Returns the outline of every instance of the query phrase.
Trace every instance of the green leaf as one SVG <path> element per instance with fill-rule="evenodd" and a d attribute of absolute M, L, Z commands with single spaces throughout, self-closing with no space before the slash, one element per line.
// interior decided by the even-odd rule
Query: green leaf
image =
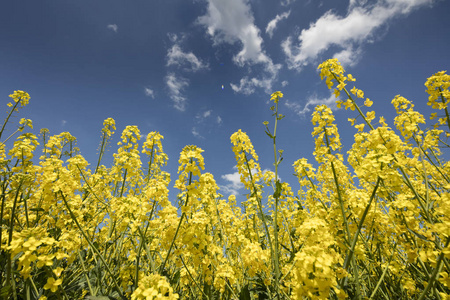
<path fill-rule="evenodd" d="M 241 291 L 239 295 L 239 300 L 251 300 L 251 298 L 249 288 L 247 284 Z"/>
<path fill-rule="evenodd" d="M 408 231 L 409 231 L 421 239 L 428 242 L 433 242 L 429 240 L 424 236 L 408 228 L 407 227 Z"/>
<path fill-rule="evenodd" d="M 0 297 L 3 299 L 7 299 L 7 296 L 10 296 L 12 293 L 12 289 L 11 285 L 9 285 L 2 287 L 0 290 Z"/>
<path fill-rule="evenodd" d="M 281 181 L 277 180 L 276 185 L 276 189 L 273 195 L 274 198 L 279 198 L 281 194 L 282 187 L 280 182 Z"/>

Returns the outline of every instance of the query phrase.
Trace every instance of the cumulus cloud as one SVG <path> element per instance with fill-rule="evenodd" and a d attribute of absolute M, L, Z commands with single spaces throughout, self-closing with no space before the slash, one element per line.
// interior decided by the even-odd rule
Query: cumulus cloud
<path fill-rule="evenodd" d="M 289 68 L 294 68 L 299 70 L 304 66 L 316 60 L 319 55 L 333 46 L 340 50 L 334 55 L 342 57 L 348 64 L 358 59 L 361 54 L 361 46 L 374 37 L 376 30 L 383 26 L 388 25 L 390 21 L 396 18 L 407 15 L 413 10 L 427 4 L 431 4 L 434 0 L 386 0 L 378 1 L 373 5 L 373 1 L 359 0 L 351 0 L 348 9 L 346 16 L 339 16 L 332 11 L 328 11 L 307 29 L 302 30 L 298 38 L 298 43 L 289 36 L 282 44 L 282 48 L 287 58 Z"/>
<path fill-rule="evenodd" d="M 146 87 L 145 89 L 144 87 L 144 91 L 145 95 L 150 97 L 154 99 L 155 95 L 154 97 L 154 91 L 151 89 Z"/>
<path fill-rule="evenodd" d="M 337 99 L 331 90 L 330 94 L 330 97 L 326 98 L 320 98 L 316 96 L 312 96 L 307 99 L 306 104 L 302 105 L 297 102 L 292 102 L 288 100 L 284 102 L 286 107 L 295 113 L 302 117 L 306 116 L 308 114 L 309 116 L 317 105 L 325 104 L 326 105 L 330 108 L 334 110 L 337 109 L 336 103 L 335 103 Z"/>
<path fill-rule="evenodd" d="M 290 13 L 290 9 L 289 11 L 284 13 L 280 15 L 277 15 L 274 19 L 269 22 L 266 28 L 266 32 L 272 39 L 273 33 L 274 29 L 275 30 L 278 23 L 280 21 L 289 17 Z"/>
<path fill-rule="evenodd" d="M 223 185 L 219 185 L 221 191 L 222 191 L 226 194 L 231 194 L 236 195 L 240 192 L 237 192 L 244 187 L 240 180 L 240 175 L 238 171 L 236 171 L 236 172 L 228 174 L 222 175 L 221 178 L 228 182 L 227 184 Z"/>
<path fill-rule="evenodd" d="M 114 24 L 109 24 L 108 26 L 107 24 L 107 29 L 109 29 L 117 33 L 118 29 L 118 25 Z"/>
<path fill-rule="evenodd" d="M 256 87 L 264 87 L 266 91 L 270 91 L 272 83 L 275 80 L 281 65 L 273 63 L 271 59 L 265 52 L 262 47 L 263 40 L 260 35 L 260 31 L 254 23 L 254 20 L 248 0 L 207 0 L 208 5 L 206 15 L 199 17 L 197 23 L 206 27 L 208 33 L 212 38 L 214 45 L 218 45 L 222 43 L 232 44 L 239 42 L 242 46 L 241 50 L 233 57 L 234 63 L 241 67 L 259 64 L 264 67 L 265 72 L 260 79 L 254 78 L 243 78 L 238 86 L 235 84 L 233 90 L 237 92 L 248 93 L 253 93 Z M 264 82 L 269 85 L 263 86 L 260 82 Z"/>
<path fill-rule="evenodd" d="M 166 77 L 166 85 L 168 85 L 170 98 L 173 100 L 175 108 L 180 111 L 184 111 L 186 107 L 186 98 L 182 93 L 182 92 L 185 88 L 189 86 L 189 82 L 187 79 L 180 77 L 173 73 L 169 73 Z"/>
<path fill-rule="evenodd" d="M 243 189 L 245 185 L 241 182 L 240 175 L 238 171 L 235 172 L 223 175 L 220 177 L 223 179 L 228 183 L 224 185 L 219 185 L 220 189 L 220 190 L 225 192 L 225 194 L 231 194 L 235 195 L 239 194 L 239 190 Z M 264 175 L 266 172 L 270 172 L 275 173 L 269 169 L 265 169 L 261 171 Z M 257 171 L 255 170 L 257 169 L 252 169 L 252 173 Z M 277 176 L 279 180 L 282 181 L 281 177 Z M 233 169 L 237 169 L 236 165 Z"/>
<path fill-rule="evenodd" d="M 219 116 L 217 116 L 216 120 L 217 124 L 222 124 L 223 121 L 221 117 Z"/>
<path fill-rule="evenodd" d="M 208 69 L 208 64 L 203 62 L 199 59 L 191 52 L 183 52 L 181 48 L 178 44 L 174 44 L 167 54 L 167 66 L 176 66 L 180 67 L 184 66 L 184 70 L 195 72 L 204 69 Z"/>

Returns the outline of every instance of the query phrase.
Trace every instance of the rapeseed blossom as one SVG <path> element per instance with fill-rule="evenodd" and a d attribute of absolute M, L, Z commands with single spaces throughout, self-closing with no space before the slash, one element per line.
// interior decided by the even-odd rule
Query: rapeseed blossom
<path fill-rule="evenodd" d="M 247 193 L 243 202 L 235 195 L 223 196 L 213 174 L 206 172 L 202 149 L 193 145 L 184 147 L 180 154 L 176 188 L 180 191 L 175 200 L 169 198 L 170 174 L 164 171 L 168 158 L 163 149 L 163 135 L 154 131 L 144 136 L 136 126 L 128 126 L 123 130 L 111 168 L 100 164 L 116 129 L 114 119 L 108 118 L 103 123 L 98 161 L 93 169 L 76 146 L 77 139 L 68 132 L 52 135 L 42 128 L 40 139 L 26 130 L 33 127 L 32 120 L 21 118 L 15 133 L 0 144 L 1 220 L 0 233 L 3 290 L 12 300 L 28 293 L 39 299 L 55 298 L 80 299 L 91 296 L 136 299 L 257 299 L 313 299 L 380 298 L 405 299 L 450 298 L 449 264 L 450 255 L 450 164 L 441 155 L 449 148 L 442 138 L 442 126 L 448 123 L 449 76 L 444 72 L 435 73 L 426 83 L 430 106 L 441 111 L 432 115 L 432 119 L 439 118 L 436 129 L 428 129 L 425 119 L 409 100 L 399 95 L 392 100 L 396 115 L 391 129 L 385 118 L 364 110 L 373 104 L 363 91 L 349 84 L 356 79 L 344 70 L 338 60 L 332 58 L 319 66 L 321 76 L 337 97 L 347 95 L 347 100 L 337 100 L 337 105 L 358 113 L 348 118 L 354 133 L 354 142 L 346 154 L 341 152 L 343 148 L 333 112 L 324 105 L 317 106 L 312 115 L 315 162 L 300 157 L 292 165 L 299 184 L 298 189 L 279 179 L 278 170 L 283 152 L 277 151 L 276 130 L 269 131 L 267 122 L 263 123 L 274 147 L 275 171 L 261 171 L 258 156 L 247 134 L 240 129 L 230 137 L 238 171 Z M 29 94 L 16 90 L 8 106 L 12 108 L 0 132 L 0 138 L 12 113 L 29 102 Z M 283 94 L 279 90 L 270 95 L 277 122 L 284 117 L 278 113 L 278 104 Z M 40 157 L 34 155 L 40 145 L 43 151 Z"/>

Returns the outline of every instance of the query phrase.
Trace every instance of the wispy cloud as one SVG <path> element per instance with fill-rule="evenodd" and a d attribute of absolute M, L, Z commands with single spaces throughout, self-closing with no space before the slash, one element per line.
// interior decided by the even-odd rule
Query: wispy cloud
<path fill-rule="evenodd" d="M 175 108 L 180 111 L 184 111 L 186 107 L 186 98 L 182 93 L 182 92 L 185 88 L 189 86 L 189 81 L 186 79 L 178 76 L 173 73 L 169 73 L 166 77 L 166 85 L 168 85 L 170 98 L 173 100 Z"/>
<path fill-rule="evenodd" d="M 154 91 L 152 89 L 145 87 L 144 90 L 145 95 L 150 97 L 154 99 L 155 98 Z"/>
<path fill-rule="evenodd" d="M 297 0 L 283 0 L 282 2 L 281 0 L 281 5 L 286 6 L 287 6 L 296 1 Z"/>
<path fill-rule="evenodd" d="M 269 22 L 266 28 L 266 32 L 272 39 L 273 33 L 274 29 L 275 30 L 278 23 L 280 21 L 288 18 L 290 14 L 290 9 L 289 11 L 284 13 L 280 15 L 277 15 L 274 19 Z"/>
<path fill-rule="evenodd" d="M 307 29 L 302 30 L 298 38 L 298 43 L 293 41 L 292 37 L 288 37 L 282 44 L 283 51 L 287 57 L 289 68 L 294 68 L 300 70 L 304 66 L 316 60 L 320 54 L 329 49 L 330 46 L 334 46 L 340 49 L 334 56 L 340 56 L 348 65 L 358 59 L 362 53 L 361 46 L 366 43 L 373 40 L 376 30 L 383 26 L 387 26 L 390 21 L 399 17 L 408 15 L 412 10 L 420 7 L 426 4 L 432 4 L 433 0 L 390 0 L 378 1 L 373 5 L 373 1 L 359 0 L 351 0 L 348 9 L 346 16 L 340 16 L 331 11 L 328 11 Z"/>
<path fill-rule="evenodd" d="M 207 111 L 200 112 L 196 114 L 195 119 L 197 123 L 199 123 L 203 122 L 203 121 L 211 116 L 212 110 L 205 110 Z"/>
<path fill-rule="evenodd" d="M 183 52 L 181 48 L 178 44 L 174 44 L 169 50 L 167 54 L 167 66 L 171 66 L 184 67 L 185 70 L 195 72 L 204 69 L 208 69 L 208 64 L 203 62 L 199 59 L 191 52 Z"/>
<path fill-rule="evenodd" d="M 195 123 L 195 127 L 194 127 L 192 132 L 195 137 L 197 137 L 204 138 L 203 134 L 209 134 L 214 131 L 214 128 L 222 123 L 222 118 L 214 113 L 213 110 L 205 110 L 197 113 L 194 119 Z"/>
<path fill-rule="evenodd" d="M 108 26 L 107 24 L 107 29 L 109 29 L 117 33 L 118 29 L 118 25 L 114 24 L 109 24 Z"/>
<path fill-rule="evenodd" d="M 233 44 L 239 41 L 243 48 L 233 57 L 234 63 L 241 67 L 259 64 L 263 65 L 265 72 L 260 79 L 246 77 L 242 79 L 238 85 L 232 85 L 233 91 L 249 94 L 254 92 L 255 88 L 265 88 L 265 90 L 270 92 L 272 83 L 275 80 L 281 65 L 273 63 L 271 59 L 265 52 L 262 47 L 263 40 L 260 35 L 260 31 L 254 23 L 254 18 L 249 5 L 248 0 L 208 0 L 207 14 L 198 18 L 198 23 L 206 27 L 208 34 L 212 37 L 214 45 L 218 45 L 222 43 L 226 43 Z"/>
<path fill-rule="evenodd" d="M 327 105 L 329 107 L 334 110 L 337 109 L 336 103 L 335 103 L 337 99 L 336 98 L 332 91 L 330 93 L 330 97 L 326 98 L 320 98 L 316 96 L 312 96 L 307 99 L 305 104 L 303 105 L 297 102 L 292 102 L 288 100 L 284 102 L 286 107 L 287 107 L 292 111 L 299 115 L 299 116 L 304 117 L 311 114 L 315 107 L 315 106 L 323 104 Z"/>
<path fill-rule="evenodd" d="M 191 132 L 194 136 L 194 137 L 203 139 L 204 138 L 198 131 L 196 127 L 193 127 L 191 131 Z"/>

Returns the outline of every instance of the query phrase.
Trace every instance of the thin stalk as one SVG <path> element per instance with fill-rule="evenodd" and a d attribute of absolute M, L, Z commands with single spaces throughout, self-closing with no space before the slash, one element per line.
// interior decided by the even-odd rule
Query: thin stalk
<path fill-rule="evenodd" d="M 389 265 L 396 252 L 395 251 L 395 247 L 396 249 L 397 241 L 394 245 L 394 249 L 392 254 L 389 259 L 386 266 L 385 267 L 382 274 L 379 279 L 377 283 L 377 284 L 372 292 L 370 297 L 369 300 L 373 299 L 373 298 L 375 295 L 380 286 L 383 281 L 386 274 L 389 269 Z"/>
<path fill-rule="evenodd" d="M 78 250 L 78 256 L 79 256 L 82 267 L 88 286 L 91 296 L 94 296 L 95 298 L 96 294 L 92 289 L 92 288 L 89 277 L 88 277 L 86 268 L 84 262 L 84 261 L 81 256 L 80 252 Z"/>
<path fill-rule="evenodd" d="M 139 280 L 139 268 L 141 252 L 143 247 L 145 243 L 145 235 L 147 232 L 148 228 L 150 224 L 151 223 L 147 222 L 145 230 L 145 231 L 143 234 L 142 232 L 140 228 L 141 227 L 137 227 L 139 235 L 140 235 L 140 242 L 138 252 L 136 258 L 136 267 L 135 278 L 135 282 L 133 286 L 133 292 L 136 288 Z"/>
<path fill-rule="evenodd" d="M 270 248 L 272 261 L 273 259 L 273 251 L 274 251 L 272 242 L 266 220 L 262 208 L 261 199 L 258 199 L 257 197 L 257 202 L 258 208 L 260 212 L 262 220 L 267 236 Z M 254 183 L 253 177 L 251 171 L 248 161 L 247 157 L 248 156 L 244 155 L 246 163 L 246 165 L 248 169 L 251 183 L 252 183 L 253 190 L 256 197 L 258 196 L 256 187 Z"/>
<path fill-rule="evenodd" d="M 180 259 L 181 259 L 182 263 L 191 279 L 195 284 L 199 290 L 200 290 L 203 295 L 204 296 L 209 300 L 209 299 L 208 295 L 205 294 L 203 290 L 199 285 L 195 279 L 193 277 L 191 273 L 185 263 L 183 259 L 182 255 L 179 255 Z M 176 246 L 175 244 L 175 248 L 177 248 Z"/>
<path fill-rule="evenodd" d="M 17 201 L 21 188 L 23 181 L 24 180 L 21 180 L 17 189 L 13 203 L 12 212 L 11 210 L 10 224 L 8 240 L 8 247 L 9 247 L 12 241 L 13 230 L 14 226 L 14 218 Z M 13 285 L 13 291 L 15 300 L 17 297 L 14 286 L 15 282 L 14 278 L 13 280 L 11 255 L 8 255 L 7 261 L 7 265 L 6 284 L 7 286 L 11 284 Z"/>
<path fill-rule="evenodd" d="M 107 141 L 106 133 L 103 133 L 101 147 L 99 152 L 99 156 L 96 168 L 95 169 L 94 174 L 96 174 L 100 165 L 102 158 L 104 154 L 105 148 Z"/>
<path fill-rule="evenodd" d="M 123 179 L 122 186 L 120 194 L 119 198 L 120 197 L 122 197 L 123 196 L 125 184 L 127 175 L 127 169 L 125 169 L 124 175 Z"/>
<path fill-rule="evenodd" d="M 444 259 L 444 253 L 441 251 L 437 261 L 436 267 L 433 272 L 430 278 L 426 287 L 423 291 L 418 300 L 423 300 L 428 294 L 428 292 L 438 279 L 439 277 L 439 273 L 441 272 L 443 259 Z M 450 241 L 450 237 L 448 237 L 446 243 L 444 247 L 445 248 L 449 245 Z"/>
<path fill-rule="evenodd" d="M 277 125 L 279 117 L 278 112 L 278 102 L 276 102 L 275 115 L 275 122 L 273 135 L 272 140 L 273 138 L 274 159 L 275 173 L 275 192 L 274 190 L 275 207 L 273 223 L 274 231 L 274 259 L 275 277 L 276 275 L 275 282 L 275 289 L 278 296 L 279 290 L 279 285 L 278 281 L 280 277 L 278 248 L 279 250 L 278 239 L 278 209 L 280 193 L 279 189 L 278 174 L 278 166 L 279 162 L 277 156 L 276 137 L 277 129 Z"/>
<path fill-rule="evenodd" d="M 160 267 L 160 273 L 162 273 L 169 257 L 170 257 L 171 251 L 173 247 L 178 234 L 180 228 L 184 218 L 185 218 L 186 214 L 185 212 L 182 212 L 182 214 L 175 233 L 165 259 L 163 263 Z M 187 206 L 189 199 L 189 193 L 187 193 L 185 202 L 184 207 L 188 207 Z M 188 186 L 190 186 L 192 182 L 192 172 L 190 172 L 189 175 L 189 182 Z"/>
<path fill-rule="evenodd" d="M 15 102 L 15 103 L 4 122 L 1 129 L 0 130 L 0 140 L 1 138 L 6 125 L 8 122 L 11 116 L 16 109 L 16 108 L 21 101 L 23 99 L 18 100 L 20 101 Z"/>
<path fill-rule="evenodd" d="M 382 178 L 378 177 L 377 182 L 373 191 L 370 199 L 368 204 L 365 209 L 358 225 L 357 230 L 355 234 L 349 251 L 345 260 L 343 268 L 347 270 L 349 263 L 353 256 L 354 251 L 357 241 L 359 235 L 364 222 L 370 208 L 372 202 L 376 194 L 376 192 L 380 183 L 381 179 Z"/>
<path fill-rule="evenodd" d="M 126 298 L 122 293 L 113 273 L 112 272 L 109 267 L 102 255 L 99 251 L 93 244 L 79 223 L 76 217 L 69 206 L 67 201 L 62 191 L 60 191 L 63 201 L 66 207 L 67 208 L 72 219 L 76 224 L 83 236 L 86 240 L 90 246 L 92 250 L 96 253 L 102 262 L 104 264 L 105 268 L 110 275 L 116 290 L 122 299 L 126 299 Z"/>
<path fill-rule="evenodd" d="M 447 125 L 449 128 L 450 131 L 450 116 L 448 110 L 447 106 L 446 108 L 445 106 L 445 112 L 447 121 Z M 442 89 L 439 87 L 440 96 L 442 103 L 445 103 L 445 99 L 443 95 Z"/>

